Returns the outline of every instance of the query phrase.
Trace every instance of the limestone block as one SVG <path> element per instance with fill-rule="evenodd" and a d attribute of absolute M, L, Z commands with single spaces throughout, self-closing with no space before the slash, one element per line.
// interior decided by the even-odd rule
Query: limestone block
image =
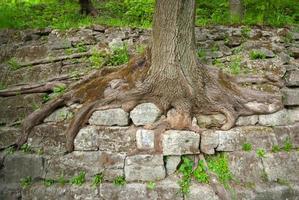
<path fill-rule="evenodd" d="M 130 116 L 134 124 L 138 126 L 140 125 L 144 125 L 149 124 L 154 122 L 161 116 L 161 112 L 159 108 L 154 104 L 150 103 L 144 103 L 137 106 L 130 112 Z"/>
<path fill-rule="evenodd" d="M 167 175 L 172 175 L 170 174 L 176 173 L 174 172 L 178 169 L 177 168 L 181 161 L 181 156 L 167 156 L 166 159 L 166 169 Z"/>
<path fill-rule="evenodd" d="M 94 125 L 98 125 L 111 126 L 113 125 L 124 126 L 128 125 L 129 121 L 128 120 L 128 113 L 123 110 L 123 109 L 118 108 L 116 109 L 111 109 L 107 110 L 95 111 L 92 115 L 89 120 L 89 124 Z"/>
<path fill-rule="evenodd" d="M 147 150 L 154 149 L 154 143 L 155 135 L 153 130 L 138 129 L 136 133 L 136 136 L 137 148 L 143 150 Z"/>
<path fill-rule="evenodd" d="M 98 145 L 99 147 L 98 140 L 98 132 L 95 126 L 88 126 L 83 128 L 78 132 L 78 133 L 74 141 L 74 144 L 75 150 L 83 151 L 87 151 L 98 150 Z"/>
<path fill-rule="evenodd" d="M 283 100 L 284 105 L 291 106 L 299 105 L 299 88 L 284 88 L 283 90 L 282 88 Z"/>

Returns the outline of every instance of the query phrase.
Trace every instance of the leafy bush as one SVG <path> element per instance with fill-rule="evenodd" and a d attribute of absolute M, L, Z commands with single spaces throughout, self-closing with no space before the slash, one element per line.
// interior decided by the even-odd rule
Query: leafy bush
<path fill-rule="evenodd" d="M 124 4 L 126 8 L 125 16 L 129 22 L 132 22 L 143 25 L 149 25 L 151 22 L 153 17 L 154 9 L 154 0 L 124 0 Z"/>

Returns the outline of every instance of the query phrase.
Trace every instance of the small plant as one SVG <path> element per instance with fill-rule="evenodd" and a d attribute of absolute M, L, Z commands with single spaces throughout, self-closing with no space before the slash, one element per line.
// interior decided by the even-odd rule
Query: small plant
<path fill-rule="evenodd" d="M 87 50 L 87 48 L 85 44 L 83 43 L 79 43 L 75 45 L 75 48 L 77 48 L 76 52 L 80 53 L 88 51 Z"/>
<path fill-rule="evenodd" d="M 256 153 L 259 158 L 264 158 L 266 153 L 264 149 L 258 148 L 260 149 L 257 149 Z"/>
<path fill-rule="evenodd" d="M 70 181 L 66 180 L 64 176 L 63 175 L 63 174 L 59 177 L 58 182 L 61 186 L 63 186 L 69 182 Z"/>
<path fill-rule="evenodd" d="M 284 145 L 282 149 L 287 152 L 290 152 L 293 147 L 293 145 L 290 139 L 291 138 L 288 138 L 284 140 Z"/>
<path fill-rule="evenodd" d="M 229 67 L 231 74 L 237 75 L 240 74 L 241 70 L 241 57 L 237 56 L 233 58 L 230 63 Z"/>
<path fill-rule="evenodd" d="M 79 175 L 73 177 L 70 181 L 71 184 L 80 186 L 84 184 L 85 182 L 85 177 L 86 173 L 82 171 L 79 173 Z"/>
<path fill-rule="evenodd" d="M 43 149 L 39 149 L 35 152 L 39 155 L 43 155 L 44 154 L 44 150 Z"/>
<path fill-rule="evenodd" d="M 265 59 L 266 57 L 266 55 L 262 52 L 258 50 L 252 50 L 254 51 L 250 51 L 250 59 L 254 60 L 259 59 Z"/>
<path fill-rule="evenodd" d="M 53 93 L 57 95 L 63 94 L 65 92 L 66 88 L 64 85 L 57 85 L 59 86 L 55 86 L 53 89 Z"/>
<path fill-rule="evenodd" d="M 214 44 L 211 49 L 212 52 L 216 52 L 219 51 L 219 47 L 218 44 Z"/>
<path fill-rule="evenodd" d="M 11 70 L 16 70 L 21 68 L 21 66 L 16 59 L 17 58 L 11 58 L 7 63 L 9 66 Z"/>
<path fill-rule="evenodd" d="M 252 149 L 252 145 L 249 143 L 244 143 L 242 146 L 243 151 L 251 151 Z"/>
<path fill-rule="evenodd" d="M 126 184 L 126 181 L 124 176 L 118 176 L 113 180 L 113 184 L 117 186 L 122 186 Z"/>
<path fill-rule="evenodd" d="M 221 68 L 225 68 L 225 64 L 224 66 L 223 62 L 220 61 L 222 60 L 216 59 L 214 60 L 213 60 L 212 64 L 216 66 L 217 67 Z"/>
<path fill-rule="evenodd" d="M 187 157 L 183 156 L 182 158 L 182 162 L 180 166 L 179 167 L 178 171 L 183 174 L 182 180 L 179 181 L 180 189 L 181 193 L 185 195 L 189 193 L 190 191 L 190 186 L 192 174 L 192 170 L 194 162 L 190 159 Z"/>
<path fill-rule="evenodd" d="M 32 177 L 28 176 L 26 177 L 21 179 L 20 182 L 20 186 L 24 189 L 28 188 L 32 183 Z"/>
<path fill-rule="evenodd" d="M 43 103 L 45 103 L 49 101 L 51 99 L 49 95 L 47 94 L 45 94 L 42 98 Z"/>
<path fill-rule="evenodd" d="M 55 181 L 51 179 L 47 179 L 43 181 L 43 184 L 47 187 L 48 187 L 54 184 L 55 182 Z"/>
<path fill-rule="evenodd" d="M 7 88 L 6 84 L 5 84 L 1 82 L 0 83 L 0 90 L 3 90 Z"/>
<path fill-rule="evenodd" d="M 147 184 L 147 188 L 151 190 L 155 189 L 156 185 L 156 183 L 151 181 L 152 182 L 148 182 Z"/>
<path fill-rule="evenodd" d="M 109 57 L 108 61 L 107 62 L 108 65 L 115 66 L 127 63 L 129 60 L 129 58 L 128 49 L 126 45 L 125 45 L 122 47 L 113 49 L 112 52 L 112 53 Z"/>
<path fill-rule="evenodd" d="M 27 143 L 26 143 L 22 145 L 20 149 L 22 152 L 27 153 L 31 153 L 32 151 L 32 150 L 31 146 Z"/>
<path fill-rule="evenodd" d="M 203 160 L 200 160 L 198 163 L 198 165 L 196 169 L 194 170 L 193 174 L 196 180 L 200 183 L 209 183 L 209 177 L 207 173 L 206 174 L 206 170 L 203 163 Z"/>
<path fill-rule="evenodd" d="M 94 176 L 92 185 L 96 187 L 102 183 L 103 181 L 104 176 L 103 175 L 101 172 L 100 174 L 98 174 Z"/>
<path fill-rule="evenodd" d="M 16 149 L 15 148 L 11 146 L 12 147 L 10 147 L 6 149 L 5 150 L 5 154 L 7 155 L 11 155 L 15 153 Z"/>
<path fill-rule="evenodd" d="M 214 172 L 217 176 L 220 182 L 227 188 L 229 188 L 229 181 L 231 181 L 233 177 L 231 172 L 229 168 L 229 164 L 228 157 L 226 154 L 222 153 L 215 156 L 209 156 L 207 159 L 207 164 L 210 171 Z"/>
<path fill-rule="evenodd" d="M 270 150 L 274 153 L 276 153 L 280 151 L 282 149 L 277 145 L 273 145 L 272 150 Z"/>
<path fill-rule="evenodd" d="M 282 38 L 284 43 L 289 44 L 290 44 L 294 41 L 293 36 L 294 35 L 290 32 L 289 32 Z"/>
<path fill-rule="evenodd" d="M 244 38 L 249 38 L 251 30 L 251 28 L 247 26 L 246 26 L 242 28 L 241 31 L 241 36 Z"/>
<path fill-rule="evenodd" d="M 199 49 L 197 53 L 198 57 L 201 59 L 205 59 L 206 55 L 206 51 L 203 49 Z"/>
<path fill-rule="evenodd" d="M 92 54 L 89 58 L 89 62 L 91 63 L 91 67 L 94 69 L 100 69 L 103 65 L 104 67 L 104 65 L 106 61 L 106 55 L 103 53 L 95 49 L 92 50 Z"/>

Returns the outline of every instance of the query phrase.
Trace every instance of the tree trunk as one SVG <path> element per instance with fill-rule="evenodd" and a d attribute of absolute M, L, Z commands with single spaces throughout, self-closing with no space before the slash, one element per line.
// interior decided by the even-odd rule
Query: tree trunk
<path fill-rule="evenodd" d="M 243 15 L 243 9 L 242 0 L 230 0 L 229 4 L 230 8 L 230 14 L 232 21 L 238 20 L 239 22 L 242 19 Z"/>
<path fill-rule="evenodd" d="M 80 8 L 81 6 L 80 11 L 80 13 L 83 14 L 87 15 L 96 16 L 98 14 L 96 9 L 94 7 L 91 1 L 92 0 L 79 0 Z"/>

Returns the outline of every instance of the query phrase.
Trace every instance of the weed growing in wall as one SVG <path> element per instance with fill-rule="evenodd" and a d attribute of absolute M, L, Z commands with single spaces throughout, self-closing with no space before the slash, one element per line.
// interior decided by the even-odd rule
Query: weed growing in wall
<path fill-rule="evenodd" d="M 113 180 L 113 184 L 117 186 L 122 186 L 126 184 L 126 181 L 124 176 L 118 176 Z"/>
<path fill-rule="evenodd" d="M 85 177 L 86 173 L 82 171 L 78 173 L 80 174 L 78 175 L 73 177 L 70 181 L 70 183 L 74 185 L 81 186 L 85 183 Z"/>

